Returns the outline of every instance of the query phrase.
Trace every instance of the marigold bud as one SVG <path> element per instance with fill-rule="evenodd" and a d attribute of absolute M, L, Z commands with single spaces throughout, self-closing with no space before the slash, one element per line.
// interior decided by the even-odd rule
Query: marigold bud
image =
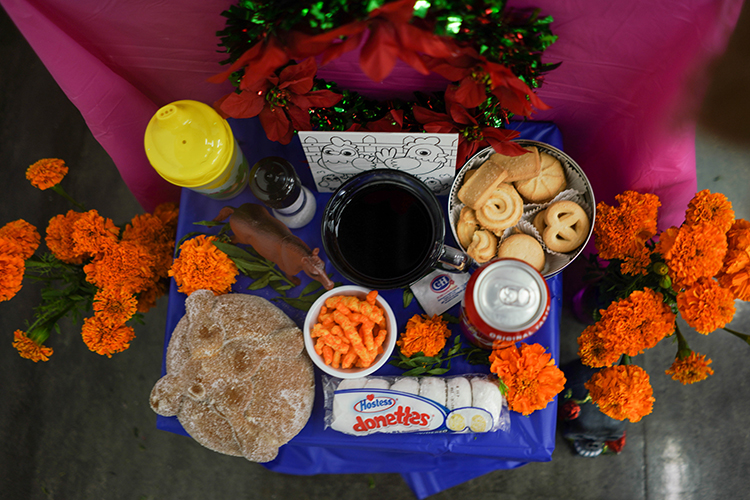
<path fill-rule="evenodd" d="M 668 274 L 669 268 L 667 265 L 661 262 L 658 262 L 653 265 L 653 271 L 659 275 L 664 276 Z"/>

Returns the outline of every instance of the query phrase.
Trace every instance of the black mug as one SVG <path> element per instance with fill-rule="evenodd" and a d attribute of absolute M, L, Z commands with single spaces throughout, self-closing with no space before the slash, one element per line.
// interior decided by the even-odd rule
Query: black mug
<path fill-rule="evenodd" d="M 329 260 L 342 275 L 353 283 L 374 289 L 392 289 L 410 285 L 437 267 L 450 271 L 464 271 L 471 261 L 464 253 L 444 244 L 445 232 L 445 217 L 441 206 L 431 189 L 415 176 L 401 171 L 388 169 L 375 169 L 358 174 L 341 185 L 328 202 L 324 212 L 321 227 L 323 246 Z"/>

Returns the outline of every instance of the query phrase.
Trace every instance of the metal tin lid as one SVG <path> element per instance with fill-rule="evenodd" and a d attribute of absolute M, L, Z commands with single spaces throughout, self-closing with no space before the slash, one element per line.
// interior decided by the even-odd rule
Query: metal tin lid
<path fill-rule="evenodd" d="M 542 276 L 528 264 L 514 259 L 502 259 L 491 263 L 479 274 L 473 290 L 474 305 L 479 315 L 486 324 L 496 330 L 507 332 L 515 332 L 527 329 L 544 317 L 549 299 L 547 286 Z"/>

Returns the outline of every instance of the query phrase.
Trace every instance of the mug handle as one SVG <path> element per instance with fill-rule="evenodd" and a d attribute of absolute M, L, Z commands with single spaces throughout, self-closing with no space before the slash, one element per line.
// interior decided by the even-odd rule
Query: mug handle
<path fill-rule="evenodd" d="M 452 247 L 445 245 L 443 245 L 441 253 L 435 266 L 447 271 L 452 272 L 462 272 L 467 271 L 471 263 L 471 260 L 468 255 L 461 251 Z"/>

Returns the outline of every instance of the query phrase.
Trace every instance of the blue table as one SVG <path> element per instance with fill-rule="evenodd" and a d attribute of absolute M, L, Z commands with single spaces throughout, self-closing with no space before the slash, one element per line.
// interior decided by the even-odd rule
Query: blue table
<path fill-rule="evenodd" d="M 316 368 L 316 398 L 311 417 L 304 429 L 287 444 L 281 447 L 277 459 L 263 465 L 270 470 L 297 475 L 357 473 L 399 473 L 420 499 L 495 470 L 516 468 L 530 462 L 551 461 L 555 440 L 557 400 L 527 417 L 511 411 L 511 431 L 480 434 L 399 434 L 378 434 L 362 437 L 351 436 L 324 429 L 323 417 L 324 413 L 320 374 Z M 261 158 L 274 155 L 287 158 L 297 169 L 303 183 L 312 187 L 312 177 L 299 141 L 295 139 L 287 146 L 268 141 L 256 119 L 230 121 L 234 133 L 251 166 Z M 258 202 L 249 189 L 228 202 L 220 202 L 184 189 L 181 196 L 177 241 L 190 231 L 212 232 L 201 226 L 195 226 L 194 222 L 213 219 L 224 205 L 238 206 L 243 203 Z M 562 293 L 562 278 L 559 274 L 547 280 L 552 298 L 550 314 L 542 328 L 526 341 L 544 345 L 555 359 L 559 359 L 559 327 Z M 515 125 L 522 138 L 541 141 L 562 149 L 561 135 L 555 124 L 544 122 L 520 122 Z M 331 193 L 315 193 L 318 206 L 314 221 L 294 232 L 312 248 L 319 247 L 324 260 L 320 231 L 320 219 Z M 185 312 L 185 295 L 178 292 L 172 280 L 169 296 L 164 355 L 172 332 Z M 403 309 L 402 290 L 387 290 L 380 293 L 393 307 L 400 330 L 412 315 L 424 312 L 415 300 Z M 176 417 L 157 416 L 157 429 L 187 435 Z M 451 370 L 447 375 L 489 371 L 488 367 L 471 365 L 462 360 L 453 360 Z M 291 307 L 282 301 L 273 301 L 302 328 L 306 312 Z M 250 280 L 240 275 L 232 292 L 245 292 Z M 386 365 L 375 374 L 382 375 L 397 375 L 403 371 L 391 365 Z M 328 263 L 326 271 L 333 274 L 334 281 L 350 284 Z M 301 272 L 302 285 L 288 292 L 289 296 L 294 296 L 311 280 Z M 272 289 L 266 288 L 252 293 L 270 299 L 277 295 Z M 449 228 L 446 232 L 446 244 L 456 246 Z M 448 197 L 439 197 L 446 213 Z M 458 306 L 454 306 L 448 313 L 458 316 Z M 452 325 L 454 335 L 460 335 L 457 325 Z"/>

